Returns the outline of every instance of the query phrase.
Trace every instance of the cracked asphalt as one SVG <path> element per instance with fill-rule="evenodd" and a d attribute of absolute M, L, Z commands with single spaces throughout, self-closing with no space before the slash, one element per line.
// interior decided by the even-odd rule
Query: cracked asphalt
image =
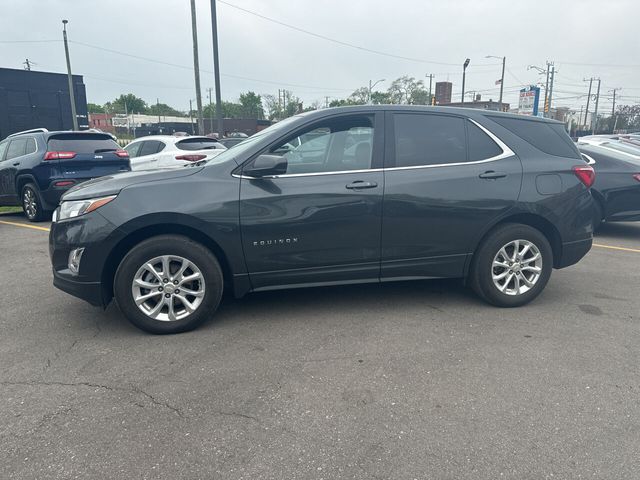
<path fill-rule="evenodd" d="M 226 298 L 217 315 L 197 331 L 174 336 L 148 336 L 128 324 L 113 305 L 104 312 L 54 289 L 51 282 L 46 232 L 0 223 L 0 477 L 10 479 L 537 479 L 640 479 L 640 224 L 605 224 L 591 253 L 578 265 L 555 273 L 540 299 L 522 309 L 498 309 L 485 305 L 456 281 L 434 281 L 256 293 L 240 300 Z M 3 215 L 0 220 L 21 223 L 22 217 Z"/>

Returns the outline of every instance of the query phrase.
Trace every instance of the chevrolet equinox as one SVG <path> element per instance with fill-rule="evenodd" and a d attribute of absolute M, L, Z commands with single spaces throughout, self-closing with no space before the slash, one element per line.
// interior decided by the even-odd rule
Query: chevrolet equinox
<path fill-rule="evenodd" d="M 239 298 L 248 292 L 297 287 L 436 278 L 463 278 L 485 301 L 500 307 L 518 307 L 539 296 L 554 269 L 576 264 L 591 249 L 593 205 L 590 189 L 595 171 L 584 161 L 560 122 L 473 109 L 388 105 L 327 109 L 298 115 L 279 122 L 208 161 L 169 170 L 129 172 L 91 180 L 69 189 L 55 212 L 49 240 L 55 286 L 94 305 L 106 307 L 113 297 L 124 315 L 139 328 L 155 333 L 173 333 L 193 329 L 213 315 L 225 289 Z"/>

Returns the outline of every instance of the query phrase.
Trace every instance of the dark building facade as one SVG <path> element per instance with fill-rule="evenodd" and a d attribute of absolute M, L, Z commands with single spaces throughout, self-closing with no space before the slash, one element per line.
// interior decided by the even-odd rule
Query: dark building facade
<path fill-rule="evenodd" d="M 72 130 L 73 126 L 69 96 L 67 74 L 0 68 L 0 139 L 19 131 L 43 127 L 49 130 Z M 86 93 L 83 77 L 79 75 L 73 75 L 73 81 L 78 125 L 81 130 L 89 128 L 88 121 Z"/>
<path fill-rule="evenodd" d="M 452 82 L 436 82 L 435 90 L 436 104 L 441 105 L 451 103 L 452 95 Z"/>

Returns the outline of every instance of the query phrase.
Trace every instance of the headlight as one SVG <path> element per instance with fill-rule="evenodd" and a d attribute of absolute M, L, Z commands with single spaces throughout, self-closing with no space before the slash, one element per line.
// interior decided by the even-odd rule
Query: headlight
<path fill-rule="evenodd" d="M 116 198 L 116 194 L 111 196 L 75 201 L 65 201 L 61 203 L 57 220 L 63 220 L 83 215 L 91 212 L 110 202 Z"/>

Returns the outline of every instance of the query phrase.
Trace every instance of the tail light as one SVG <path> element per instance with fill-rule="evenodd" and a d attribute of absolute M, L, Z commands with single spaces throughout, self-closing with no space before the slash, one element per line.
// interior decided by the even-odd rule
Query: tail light
<path fill-rule="evenodd" d="M 54 186 L 57 187 L 65 187 L 73 185 L 76 182 L 72 180 L 61 180 L 63 181 L 58 181 L 54 183 Z"/>
<path fill-rule="evenodd" d="M 76 152 L 62 151 L 49 151 L 45 153 L 44 160 L 69 159 L 73 159 L 76 155 Z"/>
<path fill-rule="evenodd" d="M 180 155 L 175 157 L 176 160 L 180 160 L 191 161 L 193 162 L 205 159 L 207 156 L 203 154 L 187 154 L 183 155 Z"/>
<path fill-rule="evenodd" d="M 114 152 L 118 157 L 123 158 L 129 158 L 129 155 L 127 151 L 122 149 L 118 150 L 117 150 Z"/>
<path fill-rule="evenodd" d="M 639 182 L 640 182 L 640 173 L 636 174 L 634 174 L 632 175 L 635 180 Z"/>
<path fill-rule="evenodd" d="M 592 186 L 595 180 L 595 172 L 593 168 L 589 165 L 582 166 L 574 166 L 573 171 L 579 180 L 588 188 Z"/>

